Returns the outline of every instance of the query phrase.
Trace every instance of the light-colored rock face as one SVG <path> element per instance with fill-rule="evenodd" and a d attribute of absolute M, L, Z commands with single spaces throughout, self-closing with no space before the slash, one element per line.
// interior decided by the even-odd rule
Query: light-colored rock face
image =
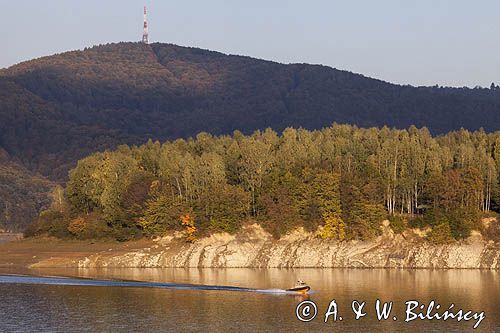
<path fill-rule="evenodd" d="M 466 241 L 448 245 L 432 245 L 423 241 L 415 232 L 408 231 L 401 235 L 395 235 L 388 225 L 382 225 L 383 234 L 373 241 L 350 241 L 342 242 L 320 239 L 315 235 L 300 229 L 285 236 L 279 240 L 275 240 L 257 224 L 244 227 L 237 235 L 230 235 L 225 233 L 215 234 L 192 243 L 186 243 L 180 234 L 166 236 L 158 239 L 153 247 L 120 255 L 109 253 L 99 253 L 83 259 L 76 263 L 78 267 L 226 267 L 258 267 L 262 268 L 281 267 L 315 267 L 324 268 L 339 267 L 362 268 L 469 268 L 500 269 L 500 247 L 498 243 L 484 241 L 480 235 L 475 233 Z M 42 261 L 39 266 L 44 266 Z"/>

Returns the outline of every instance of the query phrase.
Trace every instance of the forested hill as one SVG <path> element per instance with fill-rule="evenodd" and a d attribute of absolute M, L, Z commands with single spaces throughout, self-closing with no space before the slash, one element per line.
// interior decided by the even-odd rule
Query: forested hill
<path fill-rule="evenodd" d="M 33 217 L 37 216 L 40 210 L 47 208 L 51 201 L 49 193 L 55 184 L 42 177 L 34 175 L 24 167 L 14 162 L 8 154 L 0 148 L 0 230 L 21 230 L 24 226 L 32 221 Z"/>
<path fill-rule="evenodd" d="M 290 126 L 312 129 L 328 126 L 333 122 L 355 124 L 362 127 L 386 125 L 401 128 L 412 125 L 428 127 L 432 133 L 438 134 L 463 127 L 472 130 L 482 127 L 487 131 L 500 130 L 500 89 L 464 89 L 400 86 L 323 66 L 302 64 L 283 64 L 240 56 L 231 56 L 216 52 L 167 44 L 118 43 L 55 55 L 26 62 L 0 71 L 0 146 L 31 170 L 36 171 L 55 179 L 64 179 L 76 160 L 94 151 L 114 147 L 122 143 L 139 144 L 150 138 L 162 140 L 190 136 L 202 131 L 214 134 L 229 133 L 236 129 L 245 132 L 270 127 L 278 131 Z"/>

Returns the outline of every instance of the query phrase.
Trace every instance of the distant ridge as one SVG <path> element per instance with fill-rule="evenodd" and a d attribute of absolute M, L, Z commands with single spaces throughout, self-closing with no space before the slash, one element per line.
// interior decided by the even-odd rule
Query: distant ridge
<path fill-rule="evenodd" d="M 356 124 L 361 127 L 382 126 L 405 128 L 411 125 L 428 128 L 435 134 L 463 128 L 474 130 L 483 128 L 487 131 L 500 130 L 500 89 L 480 89 L 401 86 L 320 65 L 294 64 L 287 65 L 243 56 L 227 55 L 217 52 L 168 44 L 116 43 L 68 52 L 21 63 L 0 71 L 0 146 L 29 169 L 60 180 L 65 178 L 67 171 L 77 159 L 96 150 L 111 148 L 123 143 L 138 144 L 150 138 L 162 140 L 196 135 L 200 131 L 221 134 L 239 130 L 246 132 L 270 127 L 278 131 L 290 126 L 314 129 L 329 126 L 332 122 Z"/>

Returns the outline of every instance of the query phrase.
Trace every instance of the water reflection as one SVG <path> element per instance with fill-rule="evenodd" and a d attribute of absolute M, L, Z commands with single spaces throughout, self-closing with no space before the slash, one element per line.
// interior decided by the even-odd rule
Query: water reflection
<path fill-rule="evenodd" d="M 305 280 L 316 293 L 309 296 L 295 297 L 274 297 L 270 295 L 196 290 L 171 290 L 138 288 L 30 285 L 0 285 L 0 314 L 3 318 L 0 322 L 0 331 L 90 331 L 174 331 L 180 329 L 184 331 L 302 331 L 349 330 L 366 331 L 394 330 L 437 331 L 463 331 L 472 327 L 472 323 L 458 322 L 417 321 L 404 324 L 404 301 L 414 299 L 426 304 L 432 299 L 446 307 L 453 302 L 458 308 L 486 311 L 486 319 L 478 330 L 489 332 L 500 331 L 499 305 L 500 286 L 498 273 L 494 271 L 462 270 L 408 270 L 290 269 L 109 269 L 105 269 L 55 270 L 38 270 L 30 273 L 105 279 L 116 279 L 213 285 L 225 285 L 256 289 L 288 288 L 298 279 Z M 295 317 L 295 306 L 306 298 L 318 304 L 319 316 L 310 323 L 299 322 Z M 394 301 L 394 314 L 400 319 L 396 321 L 378 322 L 374 315 L 374 303 L 377 298 L 383 301 Z M 340 314 L 346 319 L 341 322 L 323 323 L 323 316 L 332 298 L 337 301 Z M 355 300 L 365 301 L 368 314 L 363 320 L 354 321 L 350 303 Z"/>

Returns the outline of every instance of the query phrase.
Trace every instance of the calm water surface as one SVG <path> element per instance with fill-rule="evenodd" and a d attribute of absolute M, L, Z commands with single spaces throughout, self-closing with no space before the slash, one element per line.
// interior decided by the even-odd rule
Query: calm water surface
<path fill-rule="evenodd" d="M 318 306 L 318 316 L 307 324 L 296 319 L 295 311 L 297 304 L 307 299 L 298 296 L 268 293 L 215 290 L 146 288 L 139 286 L 101 286 L 0 283 L 0 332 L 166 332 L 170 331 L 193 332 L 261 332 L 344 331 L 373 332 L 377 331 L 452 332 L 471 331 L 475 321 L 427 321 L 417 320 L 405 324 L 405 300 L 416 300 L 427 305 L 433 299 L 445 310 L 453 302 L 456 309 L 485 311 L 486 318 L 475 331 L 488 332 L 500 332 L 500 283 L 498 272 L 473 270 L 415 270 L 277 269 L 100 269 L 68 270 L 29 270 L 29 274 L 68 276 L 102 279 L 113 279 L 239 287 L 261 289 L 287 288 L 299 277 L 311 285 L 314 291 L 308 298 Z M 375 312 L 375 299 L 394 302 L 394 308 L 390 320 L 378 322 Z M 324 323 L 323 318 L 329 304 L 334 298 L 338 304 L 339 315 L 343 317 L 342 321 Z M 355 321 L 351 306 L 353 300 L 366 301 L 365 311 L 367 315 L 359 321 Z M 13 272 L 3 270 L 0 274 Z"/>

